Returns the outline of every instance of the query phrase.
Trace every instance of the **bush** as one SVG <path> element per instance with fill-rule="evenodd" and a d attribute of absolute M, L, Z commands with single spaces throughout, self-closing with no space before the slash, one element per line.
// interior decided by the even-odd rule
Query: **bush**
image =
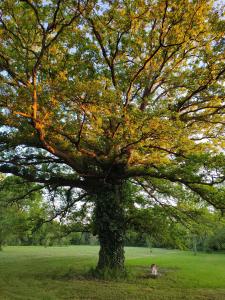
<path fill-rule="evenodd" d="M 218 251 L 224 250 L 225 252 L 225 227 L 222 228 L 218 230 L 211 236 L 206 240 L 206 244 L 205 246 L 207 250 Z"/>

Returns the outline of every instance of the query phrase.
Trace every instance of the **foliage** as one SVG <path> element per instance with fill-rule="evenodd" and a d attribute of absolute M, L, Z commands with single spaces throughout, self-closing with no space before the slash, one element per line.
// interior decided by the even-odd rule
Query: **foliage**
<path fill-rule="evenodd" d="M 46 246 L 61 245 L 95 245 L 99 243 L 97 237 L 88 232 L 78 232 L 86 226 L 78 226 L 77 219 L 80 213 L 74 210 L 69 214 L 68 212 L 65 224 L 62 222 L 51 220 L 52 211 L 50 206 L 45 203 L 37 185 L 27 183 L 17 177 L 12 176 L 4 177 L 2 176 L 0 197 L 1 201 L 0 211 L 1 217 L 0 225 L 1 231 L 1 245 L 5 244 L 12 245 L 42 245 Z M 143 208 L 148 200 L 144 194 L 140 194 L 140 188 L 128 182 L 125 191 L 128 203 L 126 214 L 127 225 L 126 226 L 125 245 L 130 246 L 138 246 L 151 247 L 187 249 L 192 249 L 194 239 L 196 243 L 197 250 L 224 250 L 224 244 L 223 236 L 224 226 L 224 221 L 218 213 L 214 212 L 209 212 L 207 208 L 198 209 L 196 212 L 195 220 L 190 219 L 188 223 L 183 224 L 176 219 L 172 218 L 170 214 L 162 207 L 158 205 Z M 179 206 L 186 205 L 186 213 L 193 209 L 195 204 L 189 199 L 189 204 L 184 200 Z M 101 274 L 105 276 L 110 276 L 111 271 L 105 269 Z M 137 207 L 133 206 L 134 201 L 140 205 Z M 44 223 L 39 225 L 40 220 Z M 89 228 L 93 227 L 90 222 Z M 173 209 L 178 209 L 174 205 Z M 76 214 L 76 218 L 74 220 L 74 214 Z"/>
<path fill-rule="evenodd" d="M 213 251 L 218 250 L 225 250 L 225 227 L 224 227 L 219 230 L 218 230 L 212 235 L 208 238 L 207 243 L 207 247 L 208 249 Z"/>
<path fill-rule="evenodd" d="M 23 244 L 35 244 L 35 239 L 36 241 L 38 235 L 40 235 L 40 231 L 35 234 L 35 228 L 38 221 L 39 220 L 47 217 L 47 206 L 43 202 L 42 195 L 40 192 L 40 188 L 36 184 L 24 182 L 22 179 L 14 176 L 1 177 L 3 178 L 0 182 L 0 245 L 3 245 L 4 243 Z M 46 225 L 44 230 L 44 228 L 40 229 L 46 231 Z M 48 235 L 45 231 L 45 237 Z M 38 244 L 41 244 L 41 241 L 39 240 Z M 50 232 L 53 232 L 52 228 Z"/>

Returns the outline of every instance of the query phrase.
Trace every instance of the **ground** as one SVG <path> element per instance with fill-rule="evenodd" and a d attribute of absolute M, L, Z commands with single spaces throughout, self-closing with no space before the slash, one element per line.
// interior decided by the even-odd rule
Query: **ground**
<path fill-rule="evenodd" d="M 39 299 L 46 300 L 69 299 L 114 299 L 118 300 L 131 299 L 174 300 L 178 299 L 199 300 L 225 300 L 225 254 L 211 254 L 199 253 L 195 256 L 192 252 L 173 250 L 153 249 L 152 253 L 146 248 L 136 248 L 130 247 L 126 248 L 126 265 L 129 271 L 129 277 L 125 280 L 112 281 L 92 279 L 89 274 L 89 269 L 97 264 L 98 246 L 69 246 L 67 247 L 5 247 L 2 253 L 0 251 L 0 300 L 10 300 L 14 299 L 33 300 Z M 156 263 L 159 267 L 160 277 L 156 279 L 149 278 L 149 267 L 152 263 Z"/>

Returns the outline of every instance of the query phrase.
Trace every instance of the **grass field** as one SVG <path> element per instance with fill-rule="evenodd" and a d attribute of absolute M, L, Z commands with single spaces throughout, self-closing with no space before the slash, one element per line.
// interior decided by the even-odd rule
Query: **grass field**
<path fill-rule="evenodd" d="M 225 300 L 225 254 L 207 254 L 199 253 L 196 257 L 193 253 L 173 250 L 154 249 L 150 255 L 149 249 L 143 248 L 126 248 L 126 265 L 131 275 L 129 279 L 117 281 L 111 281 L 96 280 L 89 278 L 87 274 L 89 269 L 95 266 L 97 260 L 98 250 L 98 246 L 70 246 L 68 247 L 6 247 L 3 252 L 0 252 L 0 300 L 17 299 L 27 300 L 32 299 L 54 300 L 61 299 L 114 299 L 118 300 L 129 299 L 137 299 L 172 300 L 177 299 L 198 300 L 202 299 L 215 300 L 213 299 Z M 149 278 L 149 264 L 155 263 L 160 267 L 161 276 L 156 279 Z"/>

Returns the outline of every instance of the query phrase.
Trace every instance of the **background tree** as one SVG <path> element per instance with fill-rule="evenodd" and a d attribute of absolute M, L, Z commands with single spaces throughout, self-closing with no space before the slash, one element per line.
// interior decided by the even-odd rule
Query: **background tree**
<path fill-rule="evenodd" d="M 166 210 L 179 200 L 181 194 L 195 194 L 197 201 L 205 200 L 217 208 L 224 209 L 224 188 L 220 185 L 224 180 L 225 157 L 221 151 L 224 145 L 224 75 L 225 71 L 224 52 L 224 26 L 223 9 L 217 7 L 213 1 L 177 1 L 159 0 L 101 1 L 25 0 L 17 1 L 5 0 L 0 3 L 0 103 L 1 111 L 0 152 L 0 172 L 14 174 L 56 192 L 65 193 L 65 208 L 70 208 L 80 200 L 86 205 L 94 206 L 93 232 L 99 235 L 100 247 L 98 269 L 111 268 L 124 269 L 124 238 L 127 221 L 127 208 L 135 205 L 127 196 L 127 180 L 133 178 L 148 192 L 150 202 L 160 202 Z M 160 195 L 167 199 L 166 206 Z"/>
<path fill-rule="evenodd" d="M 24 182 L 21 178 L 14 176 L 9 176 L 5 177 L 1 176 L 0 187 L 0 245 L 3 245 L 4 243 L 25 244 L 29 244 L 29 240 L 33 240 L 32 239 L 33 232 L 36 227 L 38 220 L 46 218 L 48 213 L 47 207 L 43 202 L 42 194 L 40 192 L 40 187 L 33 183 Z"/>

